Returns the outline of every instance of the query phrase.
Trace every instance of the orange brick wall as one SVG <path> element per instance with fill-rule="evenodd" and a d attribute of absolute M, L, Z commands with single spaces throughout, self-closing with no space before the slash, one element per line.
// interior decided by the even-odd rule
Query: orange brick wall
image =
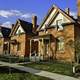
<path fill-rule="evenodd" d="M 9 54 L 9 49 L 10 51 L 9 46 L 9 40 L 11 39 L 7 38 L 0 38 L 0 54 L 2 55 L 6 53 L 7 54 Z M 7 50 L 4 50 L 4 46 L 5 42 L 7 46 Z"/>
<path fill-rule="evenodd" d="M 17 45 L 15 44 L 16 45 L 10 44 L 10 53 L 13 55 L 20 56 L 24 56 L 25 54 L 25 46 L 26 38 L 25 40 L 26 36 L 25 34 L 20 34 L 22 35 L 18 35 L 11 37 L 11 40 L 15 39 L 17 42 L 21 43 L 21 50 L 17 51 Z M 14 49 L 13 47 L 14 45 Z"/>
<path fill-rule="evenodd" d="M 73 40 L 74 42 L 74 24 L 69 24 L 71 25 L 66 25 L 64 26 L 64 30 L 62 31 L 57 31 L 56 27 L 55 29 L 53 28 L 47 30 L 49 34 L 53 35 L 52 36 L 51 41 L 49 55 L 50 53 L 53 57 L 53 59 L 61 60 L 66 61 L 71 61 L 69 62 L 74 61 L 74 59 L 75 49 L 73 49 L 69 46 L 67 44 L 69 40 Z M 64 52 L 57 51 L 56 48 L 56 43 L 54 39 L 54 36 L 56 38 L 60 36 L 63 36 L 64 38 L 65 43 L 64 41 L 65 45 L 65 47 L 63 48 L 65 48 Z M 38 33 L 40 34 L 38 35 L 45 35 L 46 33 L 42 31 Z"/>
<path fill-rule="evenodd" d="M 0 55 L 4 54 L 3 53 L 3 49 L 4 39 L 2 38 L 0 38 Z"/>
<path fill-rule="evenodd" d="M 26 34 L 21 34 L 20 36 L 18 35 L 11 37 L 11 40 L 16 39 L 20 44 L 21 42 L 21 50 L 17 51 L 17 45 L 14 45 L 14 50 L 13 48 L 13 44 L 10 44 L 10 48 L 11 48 L 10 52 L 12 55 L 21 56 L 27 56 L 28 58 L 30 51 L 30 42 L 29 37 L 32 37 Z"/>

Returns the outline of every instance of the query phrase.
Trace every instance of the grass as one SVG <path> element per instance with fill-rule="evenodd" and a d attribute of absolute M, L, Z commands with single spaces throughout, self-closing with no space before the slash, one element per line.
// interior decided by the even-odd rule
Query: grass
<path fill-rule="evenodd" d="M 38 76 L 28 73 L 23 72 L 12 68 L 10 70 L 10 74 L 9 71 L 9 67 L 0 67 L 0 80 L 51 80 L 51 79 L 39 76 Z"/>
<path fill-rule="evenodd" d="M 63 74 L 64 75 L 73 76 L 72 69 L 72 65 L 68 63 L 62 63 L 56 62 L 52 63 L 54 62 L 50 62 L 44 63 L 46 62 L 41 62 L 39 63 L 34 63 L 22 64 L 24 66 L 31 67 L 36 69 L 43 70 L 55 73 Z"/>
<path fill-rule="evenodd" d="M 12 63 L 16 63 L 17 61 L 17 63 L 22 62 L 28 62 L 29 60 L 29 58 L 25 57 L 24 58 L 12 56 L 6 56 L 0 55 L 0 61 L 8 62 Z"/>

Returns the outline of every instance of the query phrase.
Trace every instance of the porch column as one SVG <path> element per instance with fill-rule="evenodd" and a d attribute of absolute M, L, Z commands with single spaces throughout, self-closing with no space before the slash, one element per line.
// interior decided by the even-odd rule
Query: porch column
<path fill-rule="evenodd" d="M 10 54 L 10 42 L 8 42 L 8 54 Z"/>
<path fill-rule="evenodd" d="M 44 39 L 42 37 L 42 50 L 43 60 L 44 58 L 44 52 L 45 54 L 44 50 L 45 52 L 44 47 Z"/>
<path fill-rule="evenodd" d="M 51 56 L 50 46 L 51 48 L 50 38 L 49 40 L 49 50 L 48 52 L 49 56 L 49 60 Z"/>
<path fill-rule="evenodd" d="M 32 47 L 31 46 L 32 40 L 30 40 L 30 59 L 31 57 L 31 53 Z"/>
<path fill-rule="evenodd" d="M 38 50 L 39 58 L 41 53 L 40 46 L 40 41 L 38 40 L 39 45 L 38 46 Z"/>

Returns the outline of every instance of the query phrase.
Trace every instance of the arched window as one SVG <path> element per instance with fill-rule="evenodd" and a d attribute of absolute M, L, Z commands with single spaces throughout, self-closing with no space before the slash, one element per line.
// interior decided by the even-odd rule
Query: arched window
<path fill-rule="evenodd" d="M 58 37 L 57 46 L 57 50 L 60 51 L 64 51 L 64 38 L 62 37 Z"/>

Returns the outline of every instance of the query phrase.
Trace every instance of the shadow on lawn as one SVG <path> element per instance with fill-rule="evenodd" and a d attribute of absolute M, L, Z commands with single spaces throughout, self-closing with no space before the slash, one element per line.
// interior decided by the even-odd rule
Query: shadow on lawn
<path fill-rule="evenodd" d="M 10 73 L 26 73 L 26 72 L 15 69 L 10 67 L 4 66 L 0 66 L 0 74 L 5 73 L 9 74 Z"/>
<path fill-rule="evenodd" d="M 4 66 L 0 66 L 0 80 L 53 80 L 45 77 L 38 76 L 30 73 L 27 73 L 23 71 L 18 70 L 10 67 Z"/>

